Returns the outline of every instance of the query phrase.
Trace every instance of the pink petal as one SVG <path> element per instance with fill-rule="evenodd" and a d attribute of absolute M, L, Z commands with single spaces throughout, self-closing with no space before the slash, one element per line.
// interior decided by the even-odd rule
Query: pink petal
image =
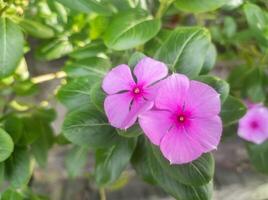
<path fill-rule="evenodd" d="M 127 65 L 123 64 L 112 69 L 105 77 L 103 81 L 102 87 L 104 91 L 108 94 L 114 94 L 120 92 L 120 91 L 131 90 L 131 85 L 132 87 L 135 83 L 132 77 L 132 75 L 130 69 Z"/>
<path fill-rule="evenodd" d="M 151 101 L 145 101 L 145 100 L 141 98 L 139 99 L 134 99 L 132 104 L 131 109 L 129 113 L 123 123 L 122 126 L 123 129 L 126 129 L 132 126 L 136 121 L 138 117 L 138 116 L 147 111 L 151 109 L 153 105 L 153 102 Z"/>
<path fill-rule="evenodd" d="M 140 115 L 139 119 L 139 123 L 141 127 L 145 134 L 153 144 L 158 145 L 159 145 L 163 137 L 171 127 L 172 126 L 171 113 L 166 111 L 156 111 L 152 110 Z"/>
<path fill-rule="evenodd" d="M 194 160 L 195 160 L 202 155 L 202 148 L 198 142 L 196 140 L 192 139 L 183 127 L 180 128 L 174 127 L 162 138 L 160 145 L 160 149 L 163 154 L 165 158 L 169 160 L 171 164 L 183 164 L 188 163 Z"/>
<path fill-rule="evenodd" d="M 183 105 L 183 102 L 188 90 L 190 83 L 189 79 L 184 75 L 180 74 L 173 74 L 163 81 L 161 88 L 158 90 L 158 94 L 155 100 L 155 104 L 157 108 L 169 110 L 173 112 L 177 110 L 180 105 Z"/>
<path fill-rule="evenodd" d="M 247 113 L 239 122 L 238 135 L 244 139 L 248 141 L 255 142 L 253 143 L 259 144 L 263 142 L 268 139 L 268 109 L 264 107 L 254 107 L 250 109 L 249 109 Z M 253 127 L 251 123 L 257 123 L 257 127 Z"/>
<path fill-rule="evenodd" d="M 209 152 L 215 149 L 217 149 L 217 147 L 220 141 L 222 132 L 222 122 L 219 116 L 213 116 L 215 117 L 205 118 L 196 118 L 191 120 L 190 125 L 191 126 L 186 127 L 186 132 L 190 135 L 192 139 L 198 142 L 202 148 L 202 152 Z"/>
<path fill-rule="evenodd" d="M 206 118 L 212 116 L 218 115 L 220 111 L 221 106 L 220 95 L 210 86 L 201 82 L 196 81 L 192 81 L 190 82 L 190 86 L 186 99 L 186 109 L 192 112 L 192 117 L 202 117 Z"/>
<path fill-rule="evenodd" d="M 130 104 L 132 100 L 130 93 L 122 93 L 120 94 L 116 94 L 107 96 L 104 102 L 104 106 L 105 112 L 111 125 L 117 128 L 124 128 L 122 125 L 128 115 L 130 107 Z"/>
<path fill-rule="evenodd" d="M 143 83 L 145 87 L 150 85 L 162 79 L 167 76 L 168 72 L 168 70 L 165 64 L 163 63 L 148 57 L 146 57 L 139 61 L 139 62 L 135 68 L 134 71 L 135 76 L 136 76 L 138 84 L 139 83 Z"/>

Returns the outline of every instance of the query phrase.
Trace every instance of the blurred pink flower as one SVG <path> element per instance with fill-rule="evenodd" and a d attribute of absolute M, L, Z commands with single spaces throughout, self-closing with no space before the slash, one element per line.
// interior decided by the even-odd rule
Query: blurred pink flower
<path fill-rule="evenodd" d="M 126 129 L 133 125 L 136 121 L 139 114 L 149 109 L 153 106 L 153 100 L 155 96 L 156 92 L 158 88 L 158 82 L 162 79 L 167 76 L 168 70 L 165 64 L 163 63 L 148 57 L 145 57 L 137 64 L 134 70 L 135 79 L 133 79 L 130 69 L 127 65 L 123 64 L 116 67 L 111 70 L 106 76 L 103 81 L 102 88 L 108 95 L 105 100 L 104 105 L 105 112 L 111 125 L 117 128 Z"/>
<path fill-rule="evenodd" d="M 239 122 L 238 135 L 242 138 L 246 140 L 254 143 L 259 144 L 263 142 L 267 139 L 268 139 L 268 109 L 261 104 L 256 104 L 254 105 L 251 103 L 246 114 L 243 118 L 241 118 Z"/>
<path fill-rule="evenodd" d="M 144 132 L 152 143 L 159 146 L 161 151 L 165 157 L 169 160 L 171 164 L 181 164 L 188 163 L 198 158 L 204 153 L 209 152 L 217 148 L 221 137 L 222 129 L 222 123 L 220 117 L 218 116 L 221 106 L 219 95 L 214 89 L 206 84 L 196 81 L 190 81 L 186 76 L 179 74 L 173 74 L 162 82 L 161 86 L 155 99 L 155 107 L 151 110 L 144 113 L 139 117 L 139 122 Z"/>

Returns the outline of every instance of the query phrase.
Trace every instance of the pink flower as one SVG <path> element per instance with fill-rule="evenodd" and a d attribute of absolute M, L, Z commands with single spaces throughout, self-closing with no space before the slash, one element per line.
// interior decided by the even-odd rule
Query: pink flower
<path fill-rule="evenodd" d="M 105 100 L 104 105 L 105 112 L 111 125 L 117 128 L 126 129 L 133 125 L 136 121 L 139 114 L 149 109 L 153 106 L 153 100 L 155 96 L 156 92 L 158 88 L 157 83 L 162 79 L 167 76 L 168 70 L 165 64 L 155 60 L 148 57 L 145 57 L 137 64 L 133 72 L 135 76 L 133 80 L 133 78 L 130 69 L 127 65 L 122 64 L 112 69 L 106 76 L 103 81 L 102 88 L 108 95 Z"/>
<path fill-rule="evenodd" d="M 220 101 L 219 94 L 211 87 L 206 84 L 196 81 L 190 81 L 186 76 L 179 74 L 173 74 L 162 82 L 161 86 L 155 99 L 155 107 L 151 110 L 144 113 L 139 117 L 139 122 L 144 132 L 152 143 L 159 146 L 161 151 L 165 157 L 169 160 L 171 164 L 181 164 L 188 163 L 198 158 L 204 153 L 209 152 L 217 148 L 221 137 L 222 129 L 222 123 L 220 118 L 218 115 L 220 111 Z"/>
<path fill-rule="evenodd" d="M 246 114 L 243 118 L 241 118 L 239 122 L 238 135 L 242 138 L 248 141 L 250 141 L 254 143 L 259 144 L 263 142 L 267 139 L 268 139 L 268 109 L 261 104 L 254 104 L 256 105 L 251 104 L 248 108 L 248 110 Z"/>

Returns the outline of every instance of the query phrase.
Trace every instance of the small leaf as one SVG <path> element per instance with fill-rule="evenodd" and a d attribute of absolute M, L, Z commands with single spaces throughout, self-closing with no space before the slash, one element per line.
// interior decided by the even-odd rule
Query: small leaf
<path fill-rule="evenodd" d="M 184 27 L 175 29 L 165 41 L 155 54 L 155 58 L 166 63 L 169 67 L 171 71 L 176 72 L 182 73 L 192 78 L 197 76 L 200 72 L 204 63 L 206 56 L 207 51 L 210 45 L 210 35 L 207 29 L 196 27 Z M 192 58 L 194 54 L 194 59 Z"/>
<path fill-rule="evenodd" d="M 113 145 L 117 141 L 119 137 L 116 132 L 114 128 L 111 127 L 106 118 L 103 114 L 98 111 L 90 104 L 88 108 L 84 108 L 78 109 L 67 114 L 64 121 L 62 130 L 64 135 L 67 139 L 75 144 L 95 148 L 107 147 Z"/>
<path fill-rule="evenodd" d="M 13 142 L 11 138 L 7 132 L 0 128 L 0 162 L 2 162 L 8 158 L 11 154 L 13 152 L 14 146 Z"/>
<path fill-rule="evenodd" d="M 267 156 L 268 150 L 268 141 L 265 142 L 261 144 L 259 144 L 247 143 L 247 149 L 250 160 L 252 164 L 259 172 L 263 173 L 268 174 L 268 167 L 267 169 L 268 164 L 268 160 Z"/>
<path fill-rule="evenodd" d="M 192 1 L 184 0 L 176 0 L 175 3 L 176 7 L 179 9 L 184 11 L 198 13 L 211 11 L 215 10 L 219 8 L 228 2 L 228 0 L 190 0 Z"/>
<path fill-rule="evenodd" d="M 69 177 L 74 178 L 82 174 L 83 169 L 85 166 L 88 159 L 88 155 L 89 151 L 87 147 L 74 146 L 68 153 L 65 160 L 65 163 Z"/>
<path fill-rule="evenodd" d="M 18 65 L 21 58 L 22 58 L 23 52 L 24 40 L 22 32 L 19 26 L 15 24 L 10 20 L 4 17 L 0 17 L 0 45 L 1 49 L 0 54 L 0 78 L 6 77 L 12 74 L 15 70 Z"/>
<path fill-rule="evenodd" d="M 138 12 L 133 13 L 121 13 L 114 17 L 111 22 L 106 31 L 104 37 L 104 41 L 107 46 L 112 49 L 117 50 L 124 50 L 133 48 L 142 45 L 148 41 L 152 38 L 157 34 L 161 27 L 161 21 L 157 19 L 153 19 L 150 17 L 145 16 Z"/>
<path fill-rule="evenodd" d="M 95 156 L 96 158 L 95 171 L 95 175 L 96 183 L 100 186 L 104 186 L 109 185 L 116 181 L 120 176 L 121 174 L 128 164 L 134 151 L 136 144 L 137 140 L 134 138 L 125 139 L 127 138 L 121 138 L 116 144 L 108 149 L 107 148 L 103 149 L 97 149 Z"/>
<path fill-rule="evenodd" d="M 222 106 L 221 114 L 221 118 L 225 127 L 232 124 L 236 122 L 245 115 L 245 114 L 247 110 L 246 106 L 238 99 L 232 96 L 228 96 L 226 100 Z"/>
<path fill-rule="evenodd" d="M 33 168 L 32 164 L 31 163 L 29 152 L 24 148 L 16 148 L 14 152 L 10 158 L 5 162 L 5 172 L 7 180 L 10 182 L 11 186 L 15 188 L 19 188 L 26 185 L 29 181 L 32 174 Z"/>
<path fill-rule="evenodd" d="M 146 57 L 147 56 L 140 52 L 135 52 L 130 58 L 128 62 L 128 66 L 131 68 L 134 68 L 142 58 Z"/>
<path fill-rule="evenodd" d="M 90 95 L 92 104 L 96 107 L 97 110 L 103 113 L 104 113 L 104 103 L 105 95 L 103 91 L 102 92 L 101 84 L 102 83 L 99 82 L 95 83 L 92 87 L 90 91 Z"/>

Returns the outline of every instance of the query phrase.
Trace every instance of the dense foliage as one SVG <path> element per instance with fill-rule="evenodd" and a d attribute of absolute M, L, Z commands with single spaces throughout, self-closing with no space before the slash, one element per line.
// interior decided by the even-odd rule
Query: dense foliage
<path fill-rule="evenodd" d="M 66 167 L 70 177 L 79 176 L 88 158 L 89 152 L 94 153 L 95 169 L 92 173 L 97 186 L 102 192 L 122 179 L 122 173 L 130 163 L 143 181 L 159 186 L 169 194 L 179 200 L 207 200 L 212 198 L 214 169 L 215 165 L 212 153 L 203 154 L 200 158 L 188 164 L 172 165 L 166 160 L 155 146 L 149 143 L 137 124 L 124 131 L 115 128 L 109 125 L 103 109 L 104 93 L 100 86 L 104 76 L 112 67 L 125 63 L 133 68 L 144 55 L 149 56 L 165 63 L 170 71 L 185 74 L 190 78 L 211 85 L 220 95 L 222 107 L 220 115 L 224 125 L 223 142 L 225 137 L 237 137 L 237 121 L 245 115 L 247 108 L 242 101 L 248 100 L 252 102 L 267 104 L 268 67 L 268 2 L 263 0 L 202 0 L 58 0 L 0 0 L 0 173 L 0 182 L 3 186 L 2 199 L 48 199 L 32 192 L 29 184 L 36 166 L 46 167 L 49 152 L 54 145 L 68 145 L 73 147 L 66 157 Z M 45 98 L 39 102 L 29 103 L 29 97 L 38 95 L 40 83 L 58 78 L 63 79 L 62 84 L 54 95 L 68 110 L 64 120 L 61 133 L 54 133 L 51 125 L 57 114 Z M 33 77 L 29 72 L 25 55 L 34 51 L 35 59 L 49 62 L 60 58 L 66 61 L 61 71 L 44 76 Z M 261 173 L 268 173 L 267 162 L 268 142 L 257 144 L 244 142 L 253 164 Z M 216 61 L 219 68 L 214 68 Z"/>

